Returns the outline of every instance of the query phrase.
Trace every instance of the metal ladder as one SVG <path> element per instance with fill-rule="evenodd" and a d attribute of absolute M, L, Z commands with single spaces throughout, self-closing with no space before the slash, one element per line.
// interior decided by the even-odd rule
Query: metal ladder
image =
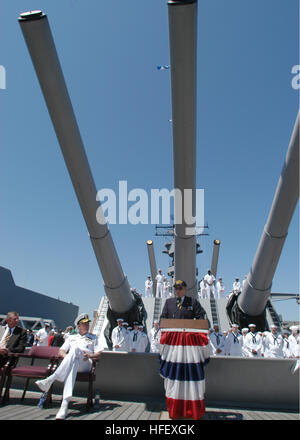
<path fill-rule="evenodd" d="M 212 320 L 213 321 L 213 325 L 219 325 L 219 317 L 217 307 L 217 305 L 214 297 L 211 293 L 210 296 L 210 304 Z"/>
<path fill-rule="evenodd" d="M 98 314 L 93 330 L 93 332 L 96 336 L 100 336 L 104 322 L 104 320 L 105 320 L 108 308 L 108 298 L 105 296 L 104 295 L 101 299 L 98 309 L 97 315 Z"/>
<path fill-rule="evenodd" d="M 277 329 L 281 329 L 281 321 L 278 315 L 275 310 L 273 305 L 270 299 L 269 299 L 266 306 L 270 314 L 272 320 L 274 324 L 275 325 L 279 328 Z"/>
<path fill-rule="evenodd" d="M 155 320 L 159 320 L 161 313 L 162 302 L 162 298 L 155 297 L 154 307 L 153 320 L 152 326 Z"/>

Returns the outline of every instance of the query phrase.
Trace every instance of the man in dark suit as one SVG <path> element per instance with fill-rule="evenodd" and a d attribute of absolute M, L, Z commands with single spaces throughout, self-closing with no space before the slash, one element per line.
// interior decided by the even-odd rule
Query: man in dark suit
<path fill-rule="evenodd" d="M 26 330 L 18 326 L 19 318 L 19 314 L 16 312 L 10 312 L 7 314 L 6 321 L 7 325 L 5 331 L 2 336 L 0 343 L 0 367 L 2 367 L 7 361 L 9 353 L 23 353 L 25 349 L 27 340 L 27 334 Z"/>
<path fill-rule="evenodd" d="M 206 319 L 206 313 L 205 311 L 197 299 L 190 297 L 186 296 L 187 290 L 187 286 L 185 282 L 181 280 L 177 280 L 174 285 L 175 297 L 167 299 L 166 301 L 160 318 L 177 319 Z"/>
<path fill-rule="evenodd" d="M 58 332 L 59 333 L 54 334 L 54 336 L 51 342 L 51 346 L 57 347 L 61 347 L 64 343 L 64 337 L 62 333 L 62 332 L 61 328 Z"/>

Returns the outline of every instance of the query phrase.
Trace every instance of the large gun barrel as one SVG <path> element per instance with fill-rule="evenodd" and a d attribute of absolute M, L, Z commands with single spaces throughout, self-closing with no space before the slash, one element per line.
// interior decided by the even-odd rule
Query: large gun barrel
<path fill-rule="evenodd" d="M 256 316 L 260 327 L 260 315 L 264 314 L 265 308 L 270 295 L 273 277 L 277 266 L 288 231 L 291 220 L 299 198 L 299 134 L 300 112 L 298 114 L 281 174 L 271 208 L 268 219 L 262 234 L 253 262 L 251 269 L 244 284 L 242 291 L 237 300 L 237 313 L 254 321 Z"/>
<path fill-rule="evenodd" d="M 219 254 L 220 246 L 220 240 L 216 239 L 217 240 L 214 240 L 213 252 L 211 266 L 211 270 L 212 274 L 216 277 L 217 271 Z"/>
<path fill-rule="evenodd" d="M 155 256 L 154 251 L 153 241 L 151 240 L 147 240 L 147 245 L 149 261 L 150 266 L 151 274 L 153 285 L 153 295 L 155 298 L 156 294 L 156 287 L 157 281 L 156 283 L 157 268 Z"/>
<path fill-rule="evenodd" d="M 185 218 L 187 199 L 184 189 L 192 190 L 192 197 L 190 201 L 191 213 L 195 218 L 196 155 L 196 59 L 197 37 L 197 1 L 169 0 L 168 5 L 170 52 L 172 107 L 174 177 L 174 188 L 181 191 L 182 201 L 175 197 L 175 278 L 185 280 L 188 287 L 188 295 L 197 297 L 196 262 L 196 235 L 187 233 L 187 229 L 195 228 L 195 223 L 189 224 Z M 177 221 L 178 205 L 181 201 L 181 209 L 181 221 Z"/>
<path fill-rule="evenodd" d="M 104 218 L 100 202 L 96 200 L 97 192 L 88 161 L 64 78 L 47 18 L 41 11 L 31 11 L 20 15 L 19 21 L 46 103 L 64 157 L 87 227 L 98 264 L 102 274 L 111 309 L 119 313 L 126 312 L 132 308 L 134 304 L 128 281 L 123 271 L 109 230 Z M 105 221 L 101 224 L 97 221 L 96 214 Z"/>

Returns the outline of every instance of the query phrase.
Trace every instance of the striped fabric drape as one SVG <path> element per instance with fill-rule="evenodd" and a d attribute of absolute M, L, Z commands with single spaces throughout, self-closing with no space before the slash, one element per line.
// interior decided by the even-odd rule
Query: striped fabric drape
<path fill-rule="evenodd" d="M 160 374 L 164 379 L 165 392 L 167 407 L 169 414 L 172 419 L 185 418 L 201 419 L 205 411 L 204 397 L 205 391 L 205 385 L 204 366 L 209 362 L 209 353 L 208 340 L 206 332 L 192 329 L 174 329 L 162 331 L 160 342 Z"/>

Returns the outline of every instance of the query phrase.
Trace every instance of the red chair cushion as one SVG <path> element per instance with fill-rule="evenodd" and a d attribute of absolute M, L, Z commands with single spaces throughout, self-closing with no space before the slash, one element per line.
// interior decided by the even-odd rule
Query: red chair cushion
<path fill-rule="evenodd" d="M 11 374 L 14 376 L 25 377 L 45 377 L 48 375 L 49 371 L 47 367 L 36 366 L 34 365 L 32 366 L 23 366 L 17 367 L 11 370 Z"/>
<path fill-rule="evenodd" d="M 49 358 L 58 356 L 58 354 L 60 347 L 44 346 L 33 346 L 28 353 L 28 354 L 29 357 L 33 357 L 49 359 Z"/>

